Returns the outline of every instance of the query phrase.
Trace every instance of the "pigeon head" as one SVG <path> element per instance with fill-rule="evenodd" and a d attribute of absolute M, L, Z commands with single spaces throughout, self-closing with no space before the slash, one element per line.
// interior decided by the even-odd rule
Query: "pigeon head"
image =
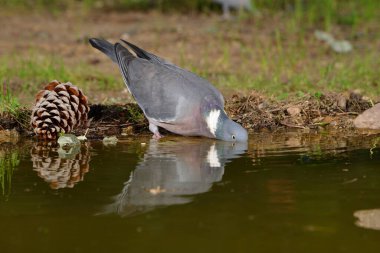
<path fill-rule="evenodd" d="M 224 111 L 219 109 L 213 109 L 207 114 L 206 121 L 208 128 L 212 135 L 214 135 L 216 139 L 227 141 L 238 142 L 247 142 L 248 138 L 248 134 L 246 130 L 239 124 L 235 122 L 228 118 Z"/>
<path fill-rule="evenodd" d="M 248 138 L 248 134 L 246 130 L 239 124 L 235 122 L 228 118 L 226 119 L 225 119 L 219 131 L 218 132 L 218 128 L 216 132 L 216 137 L 219 139 L 226 141 L 245 142 L 247 142 Z"/>

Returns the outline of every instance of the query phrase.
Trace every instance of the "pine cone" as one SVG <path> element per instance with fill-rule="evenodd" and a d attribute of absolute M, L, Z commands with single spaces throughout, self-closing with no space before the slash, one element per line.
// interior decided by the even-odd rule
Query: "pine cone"
<path fill-rule="evenodd" d="M 33 170 L 37 172 L 38 176 L 44 179 L 49 184 L 52 189 L 69 188 L 73 188 L 78 183 L 84 180 L 84 176 L 90 169 L 89 165 L 90 159 L 90 149 L 86 144 L 82 145 L 78 153 L 71 158 L 62 158 L 59 154 L 58 147 L 46 142 L 39 142 L 34 144 L 33 148 L 31 150 L 31 160 L 33 163 Z"/>
<path fill-rule="evenodd" d="M 55 80 L 51 82 L 42 90 L 36 95 L 36 104 L 33 109 L 31 119 L 31 124 L 38 137 L 42 139 L 56 139 L 59 132 L 68 133 L 77 127 L 85 125 L 87 122 L 87 115 L 89 111 L 89 108 L 87 104 L 87 98 L 79 88 L 69 82 L 65 83 L 61 83 Z"/>

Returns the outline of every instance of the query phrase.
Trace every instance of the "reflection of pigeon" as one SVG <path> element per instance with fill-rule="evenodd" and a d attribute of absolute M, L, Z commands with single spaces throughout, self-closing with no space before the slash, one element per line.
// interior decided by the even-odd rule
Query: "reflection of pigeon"
<path fill-rule="evenodd" d="M 198 194 L 209 191 L 213 183 L 220 181 L 224 173 L 224 169 L 225 163 L 243 153 L 247 147 L 246 143 L 241 143 L 234 145 L 227 142 L 218 142 L 196 139 L 185 143 L 172 141 L 162 142 L 151 141 L 149 148 L 143 159 L 131 174 L 129 181 L 125 185 L 121 193 L 115 197 L 115 202 L 105 208 L 105 213 L 117 213 L 123 216 L 149 211 L 156 207 L 187 203 L 191 201 L 190 195 Z"/>
<path fill-rule="evenodd" d="M 223 11 L 223 18 L 228 19 L 230 18 L 230 8 L 239 9 L 245 9 L 249 11 L 253 10 L 252 9 L 251 1 L 249 0 L 213 0 L 213 2 L 219 3 L 222 5 Z"/>
<path fill-rule="evenodd" d="M 143 111 L 149 122 L 149 129 L 154 133 L 154 137 L 159 138 L 161 137 L 157 126 L 162 127 L 171 132 L 187 136 L 203 136 L 220 139 L 227 141 L 239 141 L 244 142 L 248 140 L 247 131 L 238 124 L 229 119 L 224 110 L 224 100 L 220 92 L 213 86 L 209 82 L 190 72 L 180 68 L 152 54 L 147 52 L 128 42 L 125 42 L 137 56 L 135 56 L 118 42 L 114 45 L 104 40 L 96 39 L 90 39 L 91 45 L 103 52 L 119 65 L 124 80 L 128 88 Z"/>

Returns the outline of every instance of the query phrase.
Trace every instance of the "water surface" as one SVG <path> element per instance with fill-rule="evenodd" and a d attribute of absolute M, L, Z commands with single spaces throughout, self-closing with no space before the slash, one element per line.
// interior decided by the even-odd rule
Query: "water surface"
<path fill-rule="evenodd" d="M 377 144 L 380 140 L 375 136 L 358 137 L 294 132 L 283 134 L 259 134 L 251 136 L 249 144 L 235 144 L 198 138 L 167 137 L 158 142 L 147 137 L 121 140 L 118 144 L 105 146 L 102 142 L 89 142 L 70 154 L 65 154 L 56 147 L 43 145 L 30 141 L 22 141 L 17 144 L 0 144 L 0 169 L 1 195 L 0 202 L 1 252 L 275 252 L 380 252 L 380 152 Z"/>

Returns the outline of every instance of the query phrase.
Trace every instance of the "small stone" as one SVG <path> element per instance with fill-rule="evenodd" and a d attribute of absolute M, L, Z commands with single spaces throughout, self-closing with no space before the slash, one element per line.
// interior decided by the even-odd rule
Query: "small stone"
<path fill-rule="evenodd" d="M 354 125 L 356 128 L 365 129 L 380 130 L 380 102 L 373 107 L 369 109 L 368 109 L 359 115 L 354 121 Z"/>
<path fill-rule="evenodd" d="M 60 136 L 58 140 L 57 141 L 58 143 L 61 147 L 66 146 L 72 146 L 79 145 L 80 143 L 79 139 L 74 135 L 72 134 L 65 134 L 61 136 Z"/>
<path fill-rule="evenodd" d="M 59 158 L 66 159 L 75 159 L 75 156 L 80 153 L 80 145 L 70 145 L 68 146 L 63 146 L 65 147 L 60 146 L 57 152 L 58 152 L 58 154 Z"/>
<path fill-rule="evenodd" d="M 338 40 L 336 40 L 330 44 L 331 48 L 337 53 L 347 53 L 352 51 L 353 50 L 353 46 L 352 45 L 349 41 L 345 40 L 336 41 Z"/>
<path fill-rule="evenodd" d="M 371 98 L 367 96 L 363 96 L 361 99 L 364 101 L 369 102 L 371 102 Z"/>
<path fill-rule="evenodd" d="M 112 136 L 108 137 L 104 137 L 103 140 L 103 144 L 107 146 L 108 145 L 116 145 L 118 141 L 117 137 L 115 136 Z"/>
<path fill-rule="evenodd" d="M 296 116 L 297 116 L 301 113 L 301 109 L 298 107 L 293 106 L 288 108 L 286 109 L 288 110 L 286 110 L 289 115 L 293 117 Z"/>
<path fill-rule="evenodd" d="M 337 100 L 337 106 L 341 109 L 345 111 L 347 107 L 347 99 L 343 96 L 339 96 Z"/>
<path fill-rule="evenodd" d="M 121 135 L 124 136 L 129 136 L 134 134 L 134 130 L 133 126 L 127 126 L 126 128 L 122 128 L 122 131 Z"/>
<path fill-rule="evenodd" d="M 334 37 L 330 33 L 322 31 L 316 30 L 314 33 L 315 37 L 319 40 L 323 41 L 330 44 L 334 42 L 335 41 Z"/>
<path fill-rule="evenodd" d="M 353 99 L 361 99 L 362 97 L 362 90 L 358 89 L 353 90 L 350 94 L 350 98 Z"/>

